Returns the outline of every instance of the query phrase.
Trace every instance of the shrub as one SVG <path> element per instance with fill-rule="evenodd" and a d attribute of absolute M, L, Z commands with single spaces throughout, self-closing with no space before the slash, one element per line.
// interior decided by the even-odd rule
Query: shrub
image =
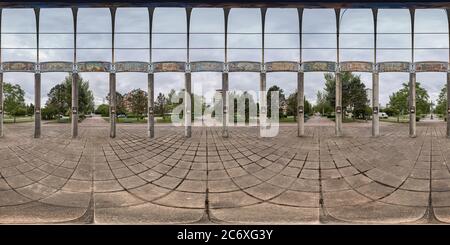
<path fill-rule="evenodd" d="M 108 117 L 109 115 L 109 106 L 106 104 L 101 104 L 103 105 L 98 105 L 100 106 L 96 109 L 95 114 L 99 114 L 103 117 Z"/>

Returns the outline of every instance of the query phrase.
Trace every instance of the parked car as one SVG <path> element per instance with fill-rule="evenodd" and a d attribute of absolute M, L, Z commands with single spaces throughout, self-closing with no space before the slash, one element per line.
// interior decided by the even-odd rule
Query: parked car
<path fill-rule="evenodd" d="M 379 118 L 382 119 L 387 119 L 388 117 L 388 116 L 385 112 L 381 112 L 379 115 Z"/>
<path fill-rule="evenodd" d="M 124 114 L 120 114 L 116 117 L 121 118 L 126 118 L 128 117 Z"/>

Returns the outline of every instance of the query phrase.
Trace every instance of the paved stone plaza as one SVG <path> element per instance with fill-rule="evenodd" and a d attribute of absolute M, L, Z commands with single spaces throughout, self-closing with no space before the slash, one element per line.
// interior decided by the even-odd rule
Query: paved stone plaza
<path fill-rule="evenodd" d="M 450 167 L 447 161 L 450 156 L 450 140 L 445 138 L 445 123 L 418 123 L 417 138 L 408 138 L 408 125 L 381 123 L 381 137 L 370 137 L 371 122 L 344 124 L 344 137 L 334 137 L 334 124 L 312 119 L 305 126 L 306 137 L 296 138 L 296 124 L 281 126 L 279 137 L 273 138 L 257 138 L 256 128 L 231 127 L 229 139 L 222 138 L 220 128 L 193 127 L 193 137 L 189 139 L 183 136 L 183 128 L 157 125 L 155 139 L 146 139 L 146 124 L 119 124 L 116 140 L 108 138 L 109 123 L 93 117 L 80 124 L 79 139 L 71 140 L 69 124 L 42 124 L 42 139 L 33 139 L 32 124 L 5 125 L 5 137 L 0 139 L 0 223 L 202 223 L 277 223 L 450 223 Z"/>

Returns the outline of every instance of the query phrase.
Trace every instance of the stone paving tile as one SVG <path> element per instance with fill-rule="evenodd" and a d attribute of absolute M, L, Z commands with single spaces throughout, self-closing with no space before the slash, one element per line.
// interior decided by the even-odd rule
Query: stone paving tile
<path fill-rule="evenodd" d="M 6 125 L 5 137 L 0 139 L 0 223 L 244 223 L 450 223 L 450 141 L 445 138 L 445 124 L 418 123 L 416 138 L 409 138 L 407 125 L 381 123 L 381 137 L 370 138 L 370 124 L 344 124 L 344 137 L 334 137 L 334 126 L 305 126 L 306 137 L 297 138 L 295 124 L 282 126 L 276 138 L 258 138 L 256 128 L 229 127 L 230 138 L 221 138 L 221 128 L 193 128 L 193 138 L 183 138 L 183 128 L 157 125 L 155 139 L 148 140 L 145 136 L 146 125 L 118 125 L 117 139 L 108 138 L 108 123 L 86 121 L 80 124 L 80 138 L 71 140 L 68 125 L 44 124 L 42 139 L 32 139 L 32 123 Z"/>

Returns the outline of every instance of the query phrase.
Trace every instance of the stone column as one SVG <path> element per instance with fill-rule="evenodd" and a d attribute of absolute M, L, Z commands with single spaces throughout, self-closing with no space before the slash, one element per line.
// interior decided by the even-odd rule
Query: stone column
<path fill-rule="evenodd" d="M 447 134 L 446 134 L 449 139 L 450 137 L 450 72 L 447 72 L 447 130 Z"/>
<path fill-rule="evenodd" d="M 34 133 L 34 137 L 38 139 L 41 135 L 41 74 L 37 72 L 38 73 L 35 73 L 35 96 L 34 100 L 35 104 L 35 118 L 34 123 L 35 121 Z"/>
<path fill-rule="evenodd" d="M 372 9 L 373 16 L 374 30 L 374 60 L 372 76 L 372 131 L 372 136 L 377 137 L 375 136 L 379 136 L 379 74 L 377 70 L 377 64 L 376 66 L 377 60 L 377 19 L 378 9 L 373 8 L 375 9 Z"/>
<path fill-rule="evenodd" d="M 415 20 L 414 22 L 415 13 L 415 9 L 410 9 L 411 25 L 411 64 L 410 68 L 409 89 L 409 98 L 408 103 L 409 101 L 409 133 L 410 137 L 416 137 L 416 76 L 414 64 L 414 28 Z"/>
<path fill-rule="evenodd" d="M 3 73 L 0 69 L 0 137 L 3 137 L 4 133 L 3 131 L 4 117 L 4 105 L 3 100 L 4 102 L 3 95 Z M 0 7 L 0 45 L 1 43 L 1 30 L 2 14 L 2 10 Z M 1 44 L 0 46 L 0 65 L 1 63 Z"/>
<path fill-rule="evenodd" d="M 297 116 L 298 136 L 304 136 L 304 72 L 300 70 L 299 71 L 297 75 Z M 301 66 L 302 60 L 302 26 L 303 12 L 303 8 L 297 8 L 298 12 L 299 32 L 299 63 Z"/>
<path fill-rule="evenodd" d="M 223 121 L 222 130 L 222 135 L 223 137 L 227 137 L 229 136 L 228 131 L 228 124 L 229 116 L 228 112 L 229 106 L 228 95 L 229 85 L 228 72 L 223 72 L 222 75 L 222 123 Z"/>
<path fill-rule="evenodd" d="M 115 22 L 116 8 L 111 6 L 110 11 L 111 16 L 112 38 L 112 44 L 111 49 L 112 59 L 110 73 L 109 78 L 110 102 L 109 100 L 110 106 L 110 137 L 115 139 L 116 135 L 117 112 L 116 109 L 117 100 L 116 95 L 116 76 L 114 63 L 115 61 Z"/>
<path fill-rule="evenodd" d="M 339 64 L 340 61 L 339 56 L 339 43 L 340 21 L 340 9 L 335 9 L 336 23 L 336 30 L 337 46 L 336 50 L 337 54 L 336 65 L 337 65 L 335 75 L 335 95 L 336 99 L 335 112 L 335 135 L 338 136 L 342 136 L 342 118 L 343 114 L 342 101 L 342 86 L 340 77 Z"/>
<path fill-rule="evenodd" d="M 76 8 L 72 8 L 73 19 L 74 35 L 74 40 L 73 61 L 72 84 L 72 102 L 71 100 L 72 108 L 72 113 L 71 130 L 72 138 L 76 138 L 78 135 L 78 86 L 79 74 L 78 74 L 76 69 L 77 53 L 76 54 L 77 46 L 77 15 L 78 9 Z"/>
<path fill-rule="evenodd" d="M 373 111 L 372 118 L 372 136 L 377 137 L 375 136 L 379 136 L 379 75 L 378 71 L 374 70 L 372 74 L 372 107 Z"/>
<path fill-rule="evenodd" d="M 258 128 L 259 136 L 261 136 L 262 126 L 262 125 L 266 125 L 267 118 L 267 114 L 266 85 L 266 80 L 265 63 L 265 21 L 267 10 L 266 8 L 261 8 L 261 22 L 262 32 L 261 59 L 261 63 L 260 82 L 259 91 L 260 89 L 259 96 L 259 113 Z"/>
<path fill-rule="evenodd" d="M 184 107 L 185 137 L 191 138 L 192 134 L 192 114 L 191 102 L 193 98 L 192 99 L 191 88 L 191 75 L 189 61 L 190 63 L 190 23 L 192 8 L 185 8 L 186 12 L 187 34 L 187 51 L 186 56 L 187 64 L 186 62 L 185 81 L 185 86 L 184 103 Z"/>
<path fill-rule="evenodd" d="M 450 137 L 450 67 L 448 68 L 447 77 L 447 127 L 446 134 L 449 139 Z M 448 27 L 450 30 L 450 8 L 448 8 L 446 10 L 448 23 Z M 448 40 L 450 46 L 450 31 L 449 33 Z M 450 62 L 450 51 L 449 53 L 449 64 Z"/>
<path fill-rule="evenodd" d="M 147 124 L 148 128 L 148 137 L 153 139 L 155 134 L 154 129 L 154 76 L 152 64 L 152 33 L 154 8 L 150 7 L 148 8 L 149 20 L 149 60 L 150 66 L 149 64 L 148 83 L 148 120 Z"/>
<path fill-rule="evenodd" d="M 259 113 L 258 128 L 259 136 L 261 136 L 261 131 L 262 131 L 261 127 L 266 125 L 267 117 L 267 109 L 266 80 L 266 74 L 263 70 L 260 74 L 260 83 L 259 90 L 260 88 L 259 97 Z"/>
<path fill-rule="evenodd" d="M 409 83 L 409 100 L 408 98 L 409 106 L 409 134 L 412 138 L 416 136 L 416 73 L 413 71 L 410 72 Z"/>
<path fill-rule="evenodd" d="M 110 111 L 109 109 L 110 115 L 110 137 L 115 139 L 116 135 L 116 74 L 114 73 L 110 73 L 109 78 L 109 97 Z"/>
<path fill-rule="evenodd" d="M 336 99 L 335 118 L 335 132 L 336 136 L 342 136 L 342 118 L 343 114 L 342 101 L 342 85 L 340 77 L 341 74 L 338 70 L 335 74 L 336 86 Z"/>
<path fill-rule="evenodd" d="M 36 24 L 36 31 L 37 53 L 37 57 L 35 71 L 35 99 L 34 97 L 35 103 L 35 122 L 34 137 L 38 139 L 41 135 L 41 75 L 39 69 L 39 25 L 40 9 L 38 8 L 34 8 Z"/>
<path fill-rule="evenodd" d="M 298 72 L 297 77 L 297 104 L 298 106 L 297 111 L 297 115 L 298 135 L 299 137 L 304 136 L 304 73 L 302 72 Z"/>
<path fill-rule="evenodd" d="M 186 71 L 185 76 L 185 83 L 184 104 L 184 115 L 185 133 L 185 137 L 186 137 L 190 138 L 192 134 L 192 123 L 191 112 L 192 114 L 191 105 L 192 98 L 191 91 L 191 73 Z"/>
<path fill-rule="evenodd" d="M 229 81 L 229 76 L 227 68 L 228 56 L 228 38 L 227 40 L 228 32 L 228 19 L 230 11 L 230 9 L 228 8 L 224 8 L 224 61 L 225 65 L 224 70 L 222 74 L 222 136 L 224 137 L 228 137 L 229 135 L 228 131 L 229 115 L 229 103 L 228 99 Z"/>
<path fill-rule="evenodd" d="M 154 138 L 154 75 L 153 73 L 149 73 L 148 76 L 148 137 L 150 138 Z"/>
<path fill-rule="evenodd" d="M 3 105 L 4 107 L 3 98 L 3 72 L 0 71 L 0 137 L 3 137 L 4 133 L 3 130 L 4 116 L 4 112 Z M 1 22 L 1 18 L 0 20 Z"/>
<path fill-rule="evenodd" d="M 72 102 L 71 100 L 72 106 L 72 137 L 75 138 L 78 136 L 78 84 L 79 76 L 77 72 L 73 72 L 72 75 L 72 92 L 71 90 L 72 98 Z"/>

